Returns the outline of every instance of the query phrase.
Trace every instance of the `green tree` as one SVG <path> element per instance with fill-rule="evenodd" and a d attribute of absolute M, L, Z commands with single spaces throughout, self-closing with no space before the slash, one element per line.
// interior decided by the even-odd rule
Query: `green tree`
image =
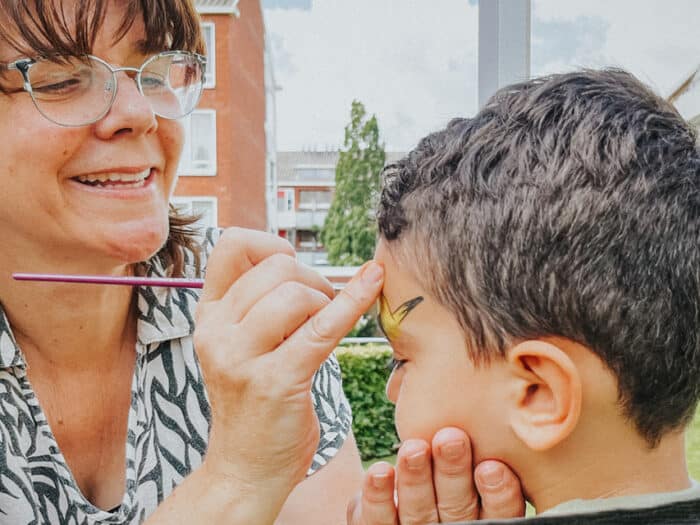
<path fill-rule="evenodd" d="M 385 163 L 384 145 L 379 142 L 379 128 L 375 115 L 368 116 L 363 104 L 356 100 L 352 102 L 350 123 L 345 127 L 344 147 L 340 153 L 335 175 L 336 188 L 334 197 L 321 233 L 321 239 L 327 251 L 329 263 L 333 265 L 358 265 L 373 257 L 376 241 L 376 227 L 374 213 L 374 206 L 379 190 L 379 175 Z"/>

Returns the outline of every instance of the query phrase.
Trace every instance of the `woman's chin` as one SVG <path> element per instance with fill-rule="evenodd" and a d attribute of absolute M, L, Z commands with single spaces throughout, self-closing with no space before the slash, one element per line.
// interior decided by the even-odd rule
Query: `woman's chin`
<path fill-rule="evenodd" d="M 108 236 L 107 249 L 111 258 L 126 264 L 131 264 L 147 260 L 159 251 L 167 240 L 169 231 L 167 223 L 163 226 L 153 227 L 148 228 L 142 227 L 136 230 L 132 229 Z"/>

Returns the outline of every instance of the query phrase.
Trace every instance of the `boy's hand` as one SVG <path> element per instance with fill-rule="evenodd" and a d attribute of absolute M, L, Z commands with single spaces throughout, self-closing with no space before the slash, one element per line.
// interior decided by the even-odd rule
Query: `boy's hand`
<path fill-rule="evenodd" d="M 367 470 L 362 491 L 348 507 L 348 525 L 424 525 L 436 523 L 472 520 L 523 517 L 525 505 L 519 480 L 509 468 L 497 461 L 485 461 L 473 468 L 469 438 L 462 430 L 454 428 L 444 428 L 435 435 L 431 445 L 421 440 L 406 440 L 398 451 L 395 468 L 384 462 L 374 464 Z"/>

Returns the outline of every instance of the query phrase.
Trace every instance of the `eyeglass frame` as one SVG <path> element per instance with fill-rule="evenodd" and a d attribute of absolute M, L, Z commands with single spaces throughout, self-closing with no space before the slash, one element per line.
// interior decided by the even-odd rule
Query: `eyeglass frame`
<path fill-rule="evenodd" d="M 88 54 L 83 56 L 101 63 L 109 69 L 114 80 L 114 88 L 111 99 L 105 110 L 94 119 L 81 124 L 64 124 L 56 121 L 46 115 L 40 108 L 33 91 L 29 77 L 30 68 L 44 58 L 21 58 L 6 64 L 5 69 L 18 71 L 22 75 L 24 83 L 22 88 L 10 92 L 14 93 L 24 91 L 29 94 L 37 111 L 46 119 L 62 127 L 81 127 L 88 126 L 98 121 L 108 114 L 112 107 L 116 98 L 118 90 L 118 82 L 117 73 L 122 71 L 135 73 L 134 80 L 141 95 L 148 100 L 148 96 L 144 94 L 141 82 L 141 74 L 147 65 L 164 56 L 179 54 L 184 54 L 194 57 L 199 63 L 202 71 L 201 78 L 201 88 L 197 101 L 189 111 L 178 117 L 168 117 L 160 114 L 151 108 L 155 115 L 170 120 L 176 120 L 186 116 L 194 111 L 198 103 L 204 88 L 207 62 L 206 56 L 194 52 L 181 50 L 168 50 L 154 55 L 143 62 L 140 67 L 116 67 L 96 56 Z"/>

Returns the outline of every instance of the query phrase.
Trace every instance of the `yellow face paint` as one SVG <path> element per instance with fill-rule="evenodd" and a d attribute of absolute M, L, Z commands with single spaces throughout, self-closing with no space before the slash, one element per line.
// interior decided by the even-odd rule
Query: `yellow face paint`
<path fill-rule="evenodd" d="M 392 312 L 386 297 L 382 294 L 379 300 L 379 315 L 378 320 L 384 334 L 391 340 L 398 338 L 400 331 L 399 326 L 410 311 L 423 301 L 423 297 L 419 296 L 407 301 Z"/>

